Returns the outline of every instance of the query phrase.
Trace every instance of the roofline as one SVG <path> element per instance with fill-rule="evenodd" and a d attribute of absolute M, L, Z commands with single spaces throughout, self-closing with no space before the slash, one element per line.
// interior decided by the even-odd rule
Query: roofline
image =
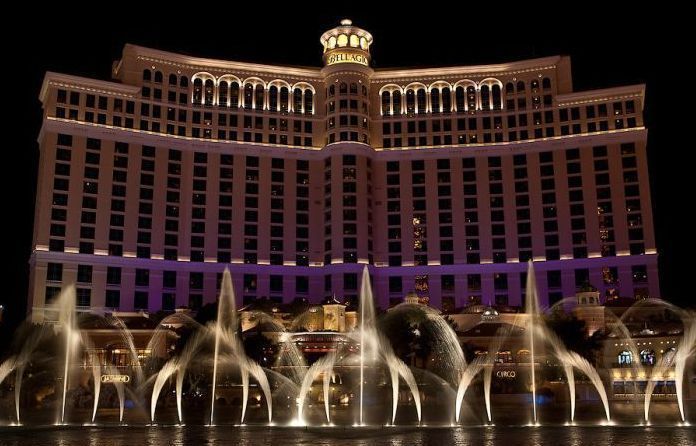
<path fill-rule="evenodd" d="M 384 80 L 392 78 L 434 76 L 439 77 L 443 77 L 459 75 L 475 75 L 510 74 L 555 68 L 557 64 L 569 56 L 556 55 L 542 58 L 528 59 L 504 63 L 480 65 L 443 67 L 389 69 L 391 68 L 377 69 L 370 80 Z"/>
<path fill-rule="evenodd" d="M 139 87 L 110 81 L 106 81 L 60 73 L 47 71 L 43 80 L 39 95 L 39 100 L 44 104 L 48 90 L 50 85 L 63 86 L 78 90 L 91 91 L 98 93 L 115 94 L 135 98 L 140 91 Z"/>
<path fill-rule="evenodd" d="M 132 51 L 137 57 L 157 63 L 162 63 L 187 68 L 214 71 L 244 71 L 261 72 L 274 75 L 281 71 L 286 75 L 317 79 L 323 79 L 320 68 L 262 64 L 197 57 L 150 48 L 128 43 L 124 47 L 124 52 Z M 393 78 L 401 78 L 431 76 L 442 77 L 458 75 L 472 75 L 511 74 L 555 68 L 557 64 L 569 56 L 557 55 L 546 57 L 494 64 L 463 66 L 420 68 L 389 68 L 377 69 L 371 77 L 372 82 Z"/>
<path fill-rule="evenodd" d="M 564 106 L 602 101 L 613 99 L 624 99 L 634 97 L 644 98 L 646 85 L 644 83 L 624 86 L 583 91 L 561 94 L 556 95 L 556 102 L 558 106 Z M 644 102 L 645 101 L 641 101 L 641 112 Z"/>
<path fill-rule="evenodd" d="M 274 65 L 232 61 L 197 57 L 139 46 L 132 44 L 125 44 L 123 52 L 131 51 L 139 57 L 154 62 L 163 63 L 188 68 L 213 71 L 217 70 L 222 71 L 247 71 L 262 72 L 275 75 L 281 70 L 285 74 L 304 78 L 323 79 L 321 72 L 321 67 L 312 68 L 310 67 L 298 67 Z"/>

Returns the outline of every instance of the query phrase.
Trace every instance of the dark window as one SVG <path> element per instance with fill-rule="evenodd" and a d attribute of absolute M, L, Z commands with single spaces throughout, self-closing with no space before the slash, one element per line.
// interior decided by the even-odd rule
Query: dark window
<path fill-rule="evenodd" d="M 91 265 L 78 265 L 77 282 L 82 283 L 92 283 L 92 270 L 93 270 Z"/>
<path fill-rule="evenodd" d="M 62 281 L 63 265 L 58 263 L 47 263 L 47 280 L 52 281 Z"/>
<path fill-rule="evenodd" d="M 134 296 L 134 310 L 148 310 L 148 293 L 145 291 L 135 291 Z"/>

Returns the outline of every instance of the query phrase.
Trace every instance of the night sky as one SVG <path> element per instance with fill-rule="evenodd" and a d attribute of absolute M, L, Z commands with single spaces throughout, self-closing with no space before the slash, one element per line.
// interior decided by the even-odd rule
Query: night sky
<path fill-rule="evenodd" d="M 124 44 L 129 43 L 190 55 L 240 61 L 321 67 L 320 34 L 345 17 L 374 34 L 373 67 L 422 67 L 495 63 L 560 54 L 571 55 L 575 91 L 639 83 L 647 83 L 646 124 L 649 130 L 648 152 L 663 297 L 680 305 L 695 305 L 686 269 L 691 262 L 686 248 L 693 245 L 689 213 L 694 211 L 686 206 L 694 202 L 693 169 L 686 155 L 695 142 L 687 140 L 691 128 L 679 112 L 693 113 L 682 101 L 693 94 L 693 86 L 673 82 L 693 77 L 672 54 L 683 50 L 682 58 L 689 55 L 687 28 L 680 23 L 680 11 L 639 11 L 636 2 L 629 11 L 608 10 L 606 4 L 566 3 L 553 6 L 535 2 L 518 2 L 514 9 L 492 3 L 426 3 L 419 7 L 393 5 L 404 13 L 375 14 L 346 9 L 300 14 L 289 10 L 306 8 L 298 2 L 288 2 L 278 9 L 266 2 L 246 11 L 242 2 L 192 2 L 190 11 L 183 4 L 163 3 L 158 15 L 139 6 L 130 8 L 120 2 L 97 7 L 105 13 L 84 15 L 75 8 L 35 6 L 36 11 L 4 17 L 25 30 L 21 34 L 3 35 L 4 108 L 7 113 L 3 128 L 4 176 L 4 279 L 0 302 L 7 308 L 6 319 L 10 322 L 20 320 L 25 313 L 35 194 L 41 107 L 37 97 L 46 70 L 109 80 L 112 62 L 119 58 Z M 552 12 L 558 8 L 571 11 L 572 18 Z M 206 15 L 204 4 L 219 7 Z M 472 14 L 455 12 L 466 7 Z"/>

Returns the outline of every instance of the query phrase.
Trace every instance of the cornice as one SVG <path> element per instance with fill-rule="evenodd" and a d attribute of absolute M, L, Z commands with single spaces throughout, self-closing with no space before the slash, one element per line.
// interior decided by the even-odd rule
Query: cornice
<path fill-rule="evenodd" d="M 230 267 L 236 274 L 263 271 L 271 274 L 286 272 L 290 270 L 309 275 L 322 275 L 327 271 L 347 271 L 361 269 L 367 264 L 361 263 L 342 263 L 318 266 L 297 266 L 232 263 L 178 261 L 146 258 L 111 256 L 34 250 L 31 255 L 30 263 L 50 261 L 76 264 L 83 263 L 98 265 L 151 268 L 156 265 L 163 270 L 172 269 L 180 271 L 220 272 L 226 267 Z M 500 272 L 512 272 L 526 270 L 527 266 L 525 262 L 510 262 L 496 263 L 437 265 L 407 266 L 394 267 L 379 265 L 367 265 L 369 269 L 390 273 L 407 272 L 411 274 L 427 274 L 435 271 L 444 273 L 468 271 L 481 272 L 491 271 Z M 601 257 L 572 259 L 546 260 L 534 265 L 538 271 L 563 269 L 570 265 L 577 267 L 594 267 L 604 265 L 627 265 L 656 262 L 658 256 L 655 252 L 639 255 L 628 254 L 609 257 Z"/>
<path fill-rule="evenodd" d="M 623 86 L 610 88 L 591 90 L 562 94 L 558 94 L 555 99 L 558 107 L 599 102 L 605 102 L 613 100 L 623 100 L 633 98 L 643 98 L 645 95 L 645 84 L 634 84 L 636 85 Z M 643 101 L 641 101 L 641 110 L 643 105 Z"/>
<path fill-rule="evenodd" d="M 39 96 L 40 101 L 44 103 L 50 86 L 63 87 L 88 92 L 113 96 L 119 96 L 130 99 L 136 99 L 140 91 L 139 87 L 114 82 L 98 80 L 84 77 L 52 72 L 49 71 L 45 74 Z"/>
<path fill-rule="evenodd" d="M 277 76 L 281 74 L 286 77 L 304 80 L 308 79 L 322 80 L 320 68 L 307 68 L 229 61 L 214 59 L 195 57 L 148 48 L 130 44 L 125 44 L 124 55 L 131 50 L 137 59 L 153 63 L 166 65 L 182 69 L 214 72 L 221 75 L 232 72 L 258 76 Z"/>
<path fill-rule="evenodd" d="M 354 142 L 335 142 L 322 147 L 291 146 L 275 144 L 198 138 L 164 134 L 150 131 L 111 126 L 105 124 L 89 123 L 62 118 L 46 117 L 41 132 L 46 126 L 49 131 L 68 131 L 70 128 L 84 132 L 99 138 L 128 138 L 133 141 L 147 138 L 149 144 L 160 144 L 184 150 L 209 150 L 213 151 L 234 150 L 274 151 L 279 150 L 289 156 L 313 156 L 322 157 L 331 152 L 333 148 L 346 144 L 369 148 L 382 157 L 388 157 L 400 154 L 414 153 L 420 156 L 432 154 L 438 157 L 444 153 L 465 153 L 474 154 L 495 151 L 530 150 L 553 150 L 558 144 L 564 144 L 568 141 L 574 141 L 578 144 L 584 144 L 588 139 L 605 138 L 609 143 L 612 138 L 635 135 L 646 137 L 648 130 L 644 127 L 628 128 L 570 135 L 563 135 L 518 141 L 489 143 L 391 148 L 387 149 Z"/>
<path fill-rule="evenodd" d="M 430 79 L 435 80 L 446 78 L 452 78 L 464 76 L 469 77 L 507 76 L 556 69 L 558 63 L 562 60 L 562 56 L 553 56 L 544 58 L 532 59 L 507 63 L 486 65 L 464 66 L 424 68 L 384 69 L 376 70 L 371 79 L 373 83 L 396 82 L 408 82 L 416 80 Z"/>

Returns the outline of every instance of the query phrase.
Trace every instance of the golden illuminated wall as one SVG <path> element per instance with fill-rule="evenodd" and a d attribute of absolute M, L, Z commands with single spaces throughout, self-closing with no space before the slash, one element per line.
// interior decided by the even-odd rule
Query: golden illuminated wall
<path fill-rule="evenodd" d="M 346 321 L 345 306 L 341 304 L 337 304 L 333 305 L 323 305 L 324 321 L 324 331 L 331 331 L 344 332 L 346 327 Z"/>
<path fill-rule="evenodd" d="M 322 331 L 324 328 L 324 314 L 322 307 L 317 306 L 311 308 L 306 315 L 305 322 L 305 327 L 307 331 Z"/>
<path fill-rule="evenodd" d="M 355 311 L 346 311 L 345 316 L 345 330 L 346 332 L 350 332 L 356 329 L 357 327 L 357 312 Z"/>

